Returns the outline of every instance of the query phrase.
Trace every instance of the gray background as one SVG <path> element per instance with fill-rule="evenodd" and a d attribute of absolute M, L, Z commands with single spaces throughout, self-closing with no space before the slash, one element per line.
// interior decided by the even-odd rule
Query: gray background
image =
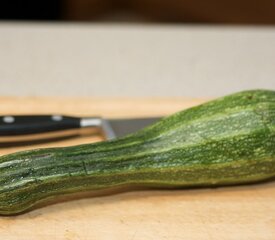
<path fill-rule="evenodd" d="M 24 23 L 9 22 L 0 24 L 0 95 L 9 96 L 93 96 L 160 97 L 210 97 L 223 95 L 228 93 L 246 89 L 263 88 L 275 89 L 275 27 L 246 27 L 183 25 L 171 25 L 103 24 L 76 24 Z"/>

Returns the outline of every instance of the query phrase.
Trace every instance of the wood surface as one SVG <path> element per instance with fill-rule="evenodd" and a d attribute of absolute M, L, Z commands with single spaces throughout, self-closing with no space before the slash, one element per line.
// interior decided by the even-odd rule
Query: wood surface
<path fill-rule="evenodd" d="M 137 240 L 141 239 L 156 240 L 175 240 L 182 239 L 195 240 L 199 239 L 240 240 L 270 240 L 275 239 L 275 182 L 270 181 L 265 183 L 242 186 L 199 189 L 167 190 L 118 190 L 97 194 L 84 194 L 76 197 L 66 196 L 58 201 L 36 209 L 22 215 L 7 217 L 0 217 L 0 239 L 11 240 L 63 239 L 72 240 L 84 239 L 107 240 Z M 49 98 L 27 97 L 23 98 L 7 97 L 0 97 L 0 114 L 47 114 L 55 113 L 85 116 L 98 115 L 106 117 L 137 117 L 167 115 L 180 110 L 203 102 L 203 100 L 183 99 L 128 99 L 118 98 L 114 99 L 100 98 Z M 31 148 L 54 146 L 65 146 L 102 140 L 98 138 L 86 137 L 51 143 L 13 148 L 6 148 L 0 147 L 0 155 Z"/>

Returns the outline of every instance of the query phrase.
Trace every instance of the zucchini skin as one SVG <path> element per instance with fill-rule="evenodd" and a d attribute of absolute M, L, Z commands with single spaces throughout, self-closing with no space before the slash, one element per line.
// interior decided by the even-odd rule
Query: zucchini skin
<path fill-rule="evenodd" d="M 37 149 L 6 155 L 0 157 L 0 215 L 10 215 L 24 212 L 40 201 L 62 194 L 124 186 L 142 186 L 170 188 L 189 187 L 205 187 L 240 184 L 261 181 L 275 176 L 275 91 L 267 90 L 252 90 L 232 94 L 177 113 L 135 133 L 122 138 L 109 141 L 63 148 Z"/>

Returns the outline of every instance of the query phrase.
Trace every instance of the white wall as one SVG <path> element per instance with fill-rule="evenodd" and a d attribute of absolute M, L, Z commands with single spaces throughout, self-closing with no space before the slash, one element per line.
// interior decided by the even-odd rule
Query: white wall
<path fill-rule="evenodd" d="M 275 28 L 214 26 L 170 25 L 150 25 L 70 24 L 49 24 L 12 23 L 0 23 L 0 95 L 36 95 L 50 96 L 54 95 L 75 96 L 175 96 L 210 97 L 223 95 L 228 93 L 245 89 L 262 88 L 268 88 L 275 89 Z"/>

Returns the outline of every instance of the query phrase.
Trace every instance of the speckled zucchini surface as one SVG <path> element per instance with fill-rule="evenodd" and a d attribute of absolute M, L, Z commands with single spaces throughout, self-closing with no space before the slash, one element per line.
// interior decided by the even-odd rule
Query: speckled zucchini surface
<path fill-rule="evenodd" d="M 116 187 L 126 185 L 157 187 L 173 187 L 214 186 L 249 183 L 267 179 L 275 176 L 275 91 L 265 90 L 252 90 L 229 95 L 177 113 L 163 119 L 155 124 L 126 137 L 110 141 L 62 148 L 38 149 L 11 154 L 0 157 L 0 214 L 7 215 L 23 212 L 42 200 L 62 194 Z"/>

